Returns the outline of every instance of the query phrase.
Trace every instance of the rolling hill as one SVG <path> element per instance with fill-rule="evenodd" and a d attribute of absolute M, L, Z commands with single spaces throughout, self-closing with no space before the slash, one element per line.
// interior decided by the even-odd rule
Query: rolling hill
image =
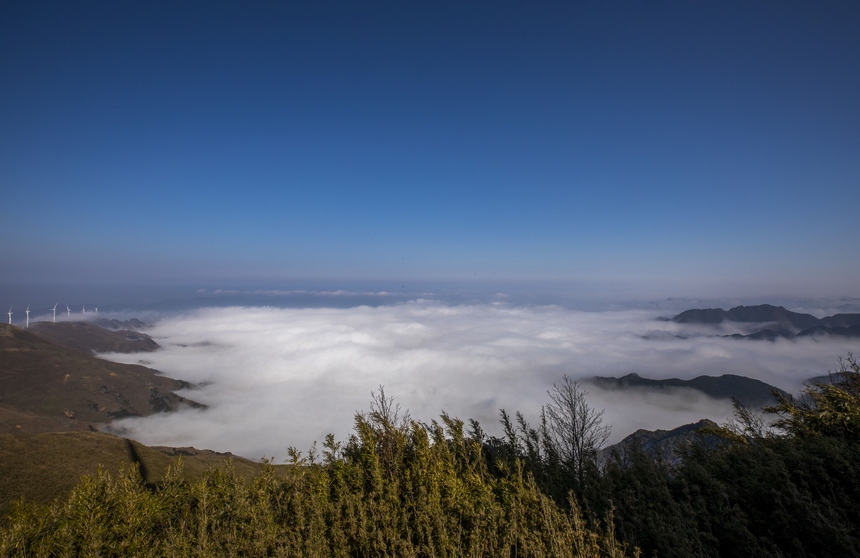
<path fill-rule="evenodd" d="M 31 325 L 28 331 L 58 345 L 87 352 L 107 353 L 112 352 L 124 353 L 143 352 L 150 352 L 160 349 L 159 345 L 148 335 L 125 328 L 115 329 L 109 329 L 93 322 L 37 322 Z M 112 322 L 105 320 L 108 324 Z"/>
<path fill-rule="evenodd" d="M 84 474 L 93 474 L 101 467 L 115 472 L 122 466 L 137 463 L 147 483 L 158 483 L 171 465 L 181 457 L 183 464 L 183 478 L 191 482 L 198 480 L 207 469 L 224 466 L 228 460 L 239 477 L 250 478 L 260 473 L 261 464 L 229 454 L 191 448 L 150 447 L 114 435 L 96 431 L 116 418 L 147 415 L 175 410 L 183 406 L 201 406 L 173 393 L 188 384 L 161 375 L 156 371 L 142 366 L 121 364 L 96 358 L 91 351 L 151 351 L 159 348 L 148 336 L 124 329 L 112 331 L 90 322 L 42 323 L 25 330 L 9 325 L 0 325 L 0 525 L 14 500 L 23 499 L 42 504 L 66 495 Z"/>
<path fill-rule="evenodd" d="M 0 433 L 41 432 L 79 430 L 93 430 L 117 418 L 149 415 L 154 413 L 174 410 L 184 405 L 200 406 L 173 393 L 188 384 L 160 375 L 154 370 L 141 366 L 116 363 L 97 358 L 87 352 L 52 342 L 26 330 L 5 324 L 0 326 Z M 80 332 L 89 328 L 67 328 L 61 332 L 74 344 L 82 342 Z M 85 343 L 90 347 L 103 341 L 98 335 L 93 339 L 98 343 Z"/>

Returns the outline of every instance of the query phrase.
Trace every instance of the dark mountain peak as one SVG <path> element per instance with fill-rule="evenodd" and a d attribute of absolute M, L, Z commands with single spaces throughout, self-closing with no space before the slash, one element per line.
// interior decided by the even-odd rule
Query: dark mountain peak
<path fill-rule="evenodd" d="M 642 429 L 636 432 L 646 433 L 657 440 L 669 438 L 681 435 L 685 435 L 697 432 L 703 428 L 718 428 L 718 424 L 711 420 L 705 418 L 693 423 L 685 424 L 670 430 L 663 430 L 659 429 L 652 431 Z"/>
<path fill-rule="evenodd" d="M 655 390 L 666 390 L 674 388 L 687 388 L 696 390 L 710 397 L 718 399 L 735 399 L 751 407 L 762 407 L 773 403 L 773 391 L 779 389 L 762 381 L 734 374 L 725 374 L 721 376 L 699 376 L 691 380 L 682 380 L 677 378 L 661 379 L 653 379 L 645 378 L 633 373 L 619 378 L 609 377 L 595 377 L 590 380 L 597 387 L 608 390 L 620 390 L 637 388 Z"/>
<path fill-rule="evenodd" d="M 737 306 L 729 310 L 729 312 L 759 311 L 768 311 L 772 312 L 779 311 L 787 311 L 784 307 L 767 304 L 760 304 L 756 305 L 749 305 L 751 306 L 741 305 Z"/>
<path fill-rule="evenodd" d="M 860 326 L 860 314 L 856 313 L 842 313 L 820 319 L 820 325 L 830 328 L 851 328 Z"/>
<path fill-rule="evenodd" d="M 738 375 L 730 374 L 725 374 L 718 377 L 710 376 L 700 376 L 689 381 L 688 385 L 718 399 L 736 399 L 749 406 L 757 407 L 769 405 L 774 403 L 773 391 L 785 393 L 777 388 L 759 380 Z"/>
<path fill-rule="evenodd" d="M 747 335 L 737 334 L 729 336 L 734 338 L 772 341 L 781 338 L 792 338 L 799 332 L 819 326 L 823 326 L 831 328 L 842 327 L 852 327 L 860 324 L 860 314 L 838 314 L 834 316 L 821 319 L 809 314 L 794 312 L 783 307 L 766 304 L 748 306 L 737 306 L 727 311 L 720 308 L 714 309 L 693 309 L 682 312 L 671 319 L 677 323 L 718 324 L 725 321 L 741 323 L 751 323 L 768 324 L 764 328 Z"/>
<path fill-rule="evenodd" d="M 687 310 L 673 317 L 672 320 L 678 323 L 693 323 L 716 324 L 720 323 L 727 319 L 728 313 L 724 310 L 720 308 L 712 309 L 693 309 Z"/>
<path fill-rule="evenodd" d="M 822 325 L 817 326 L 804 330 L 797 334 L 797 337 L 831 336 L 854 338 L 860 337 L 860 324 L 859 324 L 847 327 L 830 327 Z"/>
<path fill-rule="evenodd" d="M 775 306 L 767 304 L 752 306 L 739 306 L 731 309 L 727 313 L 729 320 L 739 322 L 774 322 L 784 324 L 790 324 L 796 328 L 805 329 L 819 324 L 819 319 L 809 314 L 796 313 L 781 306 Z"/>
<path fill-rule="evenodd" d="M 802 329 L 818 325 L 819 319 L 809 314 L 796 313 L 781 306 L 775 306 L 768 304 L 763 304 L 752 306 L 737 306 L 727 311 L 720 308 L 714 309 L 692 309 L 681 313 L 672 318 L 677 323 L 704 323 L 713 324 L 728 321 L 751 323 L 759 323 L 772 322 L 787 323 Z"/>
<path fill-rule="evenodd" d="M 700 444 L 706 447 L 715 447 L 719 442 L 719 438 L 711 434 L 707 434 L 707 429 L 717 429 L 718 425 L 710 419 L 702 419 L 697 422 L 680 426 L 671 430 L 650 430 L 641 429 L 629 435 L 619 442 L 602 450 L 600 458 L 605 459 L 609 456 L 619 460 L 623 463 L 627 462 L 630 452 L 641 451 L 653 459 L 657 459 L 675 464 L 680 461 L 683 450 L 696 444 Z"/>

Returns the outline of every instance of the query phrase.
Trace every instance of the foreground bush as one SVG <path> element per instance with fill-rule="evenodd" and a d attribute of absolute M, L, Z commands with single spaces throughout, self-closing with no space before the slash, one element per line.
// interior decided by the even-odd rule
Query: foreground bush
<path fill-rule="evenodd" d="M 542 493 L 520 466 L 504 467 L 501 472 L 490 476 L 479 443 L 463 435 L 463 423 L 445 416 L 428 426 L 397 418 L 382 395 L 370 414 L 356 417 L 356 433 L 343 447 L 328 438 L 321 462 L 313 452 L 305 459 L 292 449 L 293 468 L 283 476 L 267 465 L 262 475 L 247 483 L 229 469 L 211 471 L 195 484 L 182 482 L 176 469 L 160 485 L 147 487 L 134 467 L 116 476 L 103 472 L 83 479 L 66 501 L 46 506 L 18 505 L 0 536 L 0 553 L 5 556 L 454 556 L 520 557 L 541 556 L 624 556 L 624 549 L 613 539 L 611 523 L 599 532 L 586 528 L 575 500 L 566 512 Z"/>
<path fill-rule="evenodd" d="M 811 386 L 797 399 L 781 396 L 764 416 L 738 406 L 737 422 L 710 433 L 723 439 L 722 444 L 692 446 L 679 462 L 666 463 L 632 447 L 597 466 L 593 443 L 577 454 L 565 454 L 565 438 L 554 435 L 552 416 L 544 412 L 539 426 L 532 429 L 518 413 L 514 422 L 503 412 L 504 439 L 488 438 L 474 421 L 467 437 L 462 422 L 444 415 L 429 426 L 398 416 L 398 409 L 382 393 L 372 402 L 370 414 L 356 416 L 355 434 L 344 445 L 329 437 L 320 456 L 314 449 L 305 457 L 290 448 L 292 464 L 284 475 L 265 463 L 262 474 L 248 481 L 230 469 L 211 470 L 197 483 L 184 482 L 178 467 L 156 486 L 146 485 L 134 467 L 114 476 L 104 471 L 82 480 L 67 500 L 47 506 L 18 505 L 0 535 L 0 556 L 356 556 L 619 557 L 627 554 L 666 557 L 810 557 L 860 556 L 860 366 L 851 355 L 828 381 Z M 568 418 L 600 418 L 586 407 L 568 406 Z"/>
<path fill-rule="evenodd" d="M 599 492 L 592 505 L 596 510 L 611 501 L 615 511 L 617 537 L 640 547 L 646 556 L 681 557 L 749 556 L 754 557 L 790 556 L 827 558 L 860 556 L 860 366 L 851 354 L 829 380 L 807 387 L 798 399 L 779 394 L 765 415 L 757 415 L 740 406 L 736 423 L 721 430 L 726 443 L 717 449 L 694 448 L 677 467 L 658 462 L 639 452 L 620 460 L 611 461 L 602 472 Z"/>

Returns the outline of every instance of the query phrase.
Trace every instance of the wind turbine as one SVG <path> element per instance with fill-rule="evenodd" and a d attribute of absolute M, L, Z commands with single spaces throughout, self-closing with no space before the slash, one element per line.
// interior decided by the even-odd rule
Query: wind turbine
<path fill-rule="evenodd" d="M 56 309 L 58 304 L 57 302 L 53 308 L 52 307 L 53 317 L 53 321 L 55 324 L 56 320 Z"/>
<path fill-rule="evenodd" d="M 83 305 L 82 310 L 82 314 L 85 314 L 86 313 L 85 306 L 86 305 Z"/>
<path fill-rule="evenodd" d="M 67 317 L 70 317 L 70 309 L 68 305 L 69 304 L 66 304 L 67 312 Z"/>
<path fill-rule="evenodd" d="M 10 305 L 10 308 L 8 312 L 8 322 L 10 326 L 12 323 L 12 308 Z"/>
<path fill-rule="evenodd" d="M 25 312 L 26 312 L 26 328 L 29 328 L 29 314 L 30 310 L 29 309 L 29 304 L 28 306 Z"/>

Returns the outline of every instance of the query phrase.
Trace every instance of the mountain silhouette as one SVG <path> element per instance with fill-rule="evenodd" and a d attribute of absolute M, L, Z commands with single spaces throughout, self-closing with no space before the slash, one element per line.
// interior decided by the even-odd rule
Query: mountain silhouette
<path fill-rule="evenodd" d="M 773 391 L 782 391 L 762 381 L 734 374 L 725 374 L 719 377 L 702 375 L 691 380 L 683 380 L 675 378 L 665 379 L 652 379 L 644 378 L 634 373 L 619 378 L 611 377 L 595 377 L 590 380 L 597 387 L 609 390 L 642 389 L 655 390 L 667 390 L 677 388 L 686 388 L 693 389 L 717 399 L 735 399 L 750 407 L 760 407 L 773 404 L 774 400 Z"/>
<path fill-rule="evenodd" d="M 828 335 L 844 337 L 860 337 L 860 314 L 842 313 L 820 319 L 809 314 L 793 312 L 781 306 L 763 304 L 752 306 L 740 306 L 727 310 L 716 308 L 687 310 L 670 319 L 676 323 L 691 324 L 719 324 L 725 322 L 750 323 L 764 324 L 762 328 L 749 334 L 734 334 L 726 337 L 754 340 L 774 340 L 782 338 L 788 339 L 818 335 Z"/>

